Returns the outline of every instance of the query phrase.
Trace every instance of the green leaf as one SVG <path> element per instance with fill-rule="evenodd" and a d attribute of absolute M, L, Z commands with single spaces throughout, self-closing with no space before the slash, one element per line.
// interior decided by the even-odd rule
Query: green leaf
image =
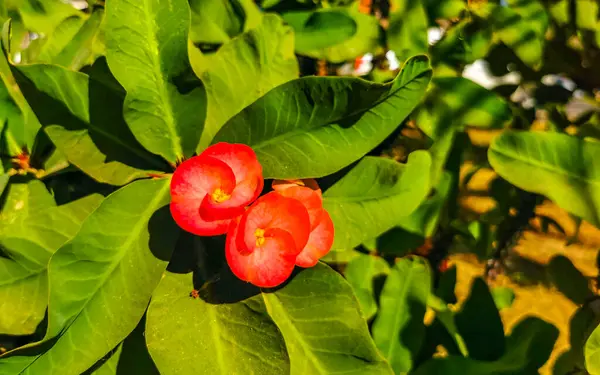
<path fill-rule="evenodd" d="M 378 352 L 369 334 L 367 326 L 351 288 L 342 276 L 323 264 L 301 271 L 284 287 L 273 292 L 267 292 L 262 294 L 268 312 L 283 335 L 291 363 L 291 375 L 320 374 L 327 375 L 336 373 L 370 375 L 393 374 L 392 370 Z"/>
<path fill-rule="evenodd" d="M 197 43 L 220 44 L 225 43 L 243 31 L 255 27 L 260 21 L 261 15 L 259 10 L 252 0 L 228 0 L 222 1 L 200 0 L 189 0 L 191 11 L 191 21 L 190 38 L 192 42 Z"/>
<path fill-rule="evenodd" d="M 277 328 L 267 314 L 261 297 L 257 296 L 233 303 L 218 303 L 205 301 L 201 298 L 191 298 L 190 293 L 194 288 L 193 273 L 181 274 L 167 272 L 154 292 L 148 313 L 146 338 L 150 352 L 159 369 L 161 374 L 246 374 L 277 375 L 289 373 L 289 363 L 283 339 Z"/>
<path fill-rule="evenodd" d="M 428 51 L 428 21 L 424 6 L 420 0 L 396 0 L 390 2 L 391 10 L 387 32 L 387 37 L 388 47 L 395 52 L 399 61 L 405 61 L 410 57 L 419 54 L 426 54 Z"/>
<path fill-rule="evenodd" d="M 295 36 L 295 49 L 297 53 L 302 54 L 310 53 L 311 50 L 327 48 L 341 43 L 347 40 L 357 33 L 357 25 L 353 18 L 349 16 L 344 9 L 326 8 L 315 11 L 300 11 L 284 13 L 282 16 L 285 22 L 291 26 L 294 30 Z"/>
<path fill-rule="evenodd" d="M 367 157 L 362 160 L 345 176 L 326 191 L 323 196 L 323 204 L 331 216 L 334 223 L 335 234 L 333 249 L 348 249 L 376 237 L 395 226 L 401 217 L 411 214 L 426 197 L 430 190 L 429 175 L 422 172 L 429 170 L 431 159 L 427 151 L 416 151 L 411 154 L 406 165 L 401 164 L 389 159 L 374 157 Z"/>
<path fill-rule="evenodd" d="M 205 84 L 208 98 L 206 122 L 197 151 L 199 153 L 209 145 L 221 127 L 231 118 L 270 90 L 290 80 L 298 77 L 298 65 L 294 51 L 293 34 L 291 28 L 284 25 L 280 18 L 272 14 L 268 14 L 262 17 L 262 22 L 257 28 L 239 36 L 220 48 L 214 56 L 207 58 L 199 54 L 192 54 L 191 61 L 195 72 Z"/>
<path fill-rule="evenodd" d="M 500 176 L 512 184 L 524 190 L 544 195 L 569 212 L 586 220 L 596 226 L 600 226 L 600 169 L 595 161 L 600 157 L 600 143 L 585 140 L 564 134 L 535 132 L 505 132 L 494 139 L 488 152 L 488 157 L 491 165 Z"/>
<path fill-rule="evenodd" d="M 353 289 L 355 295 L 360 305 L 364 317 L 367 321 L 374 317 L 378 310 L 378 306 L 375 298 L 374 283 L 374 279 L 388 274 L 390 269 L 386 261 L 382 258 L 374 255 L 361 254 L 349 261 L 344 271 L 344 276 Z"/>
<path fill-rule="evenodd" d="M 0 216 L 0 298 L 3 302 L 0 306 L 0 334 L 23 335 L 32 334 L 44 317 L 48 299 L 47 270 L 48 262 L 56 250 L 75 235 L 84 219 L 99 205 L 102 199 L 101 195 L 92 195 L 62 206 L 57 206 L 52 197 L 41 182 L 35 180 L 27 184 L 14 183 L 9 186 Z"/>
<path fill-rule="evenodd" d="M 149 151 L 162 156 L 172 164 L 185 157 L 190 157 L 195 151 L 199 141 L 206 113 L 206 92 L 200 82 L 193 82 L 193 87 L 182 87 L 182 82 L 191 71 L 188 54 L 188 32 L 190 24 L 190 10 L 186 0 L 146 0 L 141 2 L 134 0 L 107 0 L 106 5 L 106 56 L 111 71 L 127 92 L 123 110 L 125 120 L 138 141 Z"/>
<path fill-rule="evenodd" d="M 0 373 L 44 374 L 58 371 L 69 374 L 81 374 L 114 348 L 133 330 L 147 308 L 152 292 L 160 280 L 179 234 L 179 230 L 173 221 L 168 208 L 169 196 L 169 179 L 136 181 L 112 194 L 88 217 L 75 237 L 55 253 L 49 264 L 49 291 L 48 326 L 44 342 L 39 343 L 33 355 L 27 348 L 12 352 L 12 356 L 0 359 Z"/>
<path fill-rule="evenodd" d="M 491 288 L 491 293 L 496 306 L 498 310 L 503 310 L 501 309 L 509 308 L 512 304 L 515 298 L 515 294 L 512 288 L 506 287 L 497 287 L 492 289 Z"/>
<path fill-rule="evenodd" d="M 311 51 L 307 42 L 307 49 L 303 49 L 300 53 L 313 58 L 326 60 L 333 63 L 342 63 L 368 53 L 377 53 L 383 50 L 380 42 L 382 33 L 379 24 L 378 18 L 373 16 L 361 13 L 354 7 L 348 10 L 341 8 L 336 8 L 337 12 L 343 13 L 354 21 L 356 29 L 352 37 L 340 43 L 324 48 L 313 48 Z"/>
<path fill-rule="evenodd" d="M 393 82 L 386 85 L 377 84 L 354 78 L 328 77 L 304 77 L 277 87 L 233 117 L 219 132 L 213 142 L 219 141 L 245 143 L 253 147 L 262 165 L 265 178 L 297 178 L 320 177 L 336 172 L 364 155 L 384 140 L 403 121 L 419 102 L 427 87 L 431 75 L 428 60 L 425 56 L 418 56 L 409 60 Z"/>
<path fill-rule="evenodd" d="M 465 340 L 470 357 L 474 359 L 490 361 L 496 360 L 500 358 L 504 352 L 506 346 L 505 345 L 503 325 L 494 301 L 486 284 L 481 278 L 476 278 L 472 287 L 471 293 L 465 302 L 460 312 L 456 314 L 456 325 L 461 335 Z"/>
<path fill-rule="evenodd" d="M 592 375 L 596 375 L 600 374 L 600 324 L 594 330 L 590 336 L 587 340 L 585 344 L 584 353 L 586 370 Z"/>
<path fill-rule="evenodd" d="M 131 133 L 124 122 L 122 113 L 124 93 L 122 89 L 110 74 L 104 60 L 100 59 L 90 68 L 89 75 L 73 71 L 54 65 L 37 64 L 14 67 L 16 77 L 23 93 L 28 100 L 51 140 L 70 162 L 98 181 L 115 185 L 123 185 L 137 178 L 147 177 L 149 173 L 168 168 L 159 158 L 144 150 Z"/>
<path fill-rule="evenodd" d="M 431 138 L 438 139 L 446 132 L 449 126 L 460 129 L 466 126 L 486 128 L 500 128 L 511 119 L 512 115 L 507 102 L 495 93 L 486 89 L 470 80 L 462 77 L 439 77 L 432 80 L 434 86 L 430 91 L 425 101 L 418 111 L 416 118 L 417 125 Z"/>
<path fill-rule="evenodd" d="M 385 282 L 380 299 L 380 311 L 373 324 L 372 332 L 375 343 L 383 355 L 390 363 L 396 374 L 407 374 L 411 369 L 422 343 L 425 332 L 425 326 L 423 322 L 427 301 L 431 292 L 432 275 L 428 265 L 424 259 L 418 257 L 398 259 L 395 264 Z"/>

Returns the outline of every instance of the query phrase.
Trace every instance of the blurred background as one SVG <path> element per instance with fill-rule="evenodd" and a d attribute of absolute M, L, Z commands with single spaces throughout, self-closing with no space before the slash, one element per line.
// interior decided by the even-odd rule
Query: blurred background
<path fill-rule="evenodd" d="M 413 254 L 427 257 L 436 271 L 436 278 L 455 278 L 456 310 L 470 296 L 474 279 L 483 278 L 489 286 L 508 335 L 525 316 L 538 316 L 561 331 L 549 361 L 540 369 L 542 374 L 584 374 L 583 342 L 600 321 L 600 303 L 597 299 L 600 230 L 538 195 L 519 189 L 499 177 L 488 164 L 487 150 L 494 137 L 506 129 L 559 132 L 594 141 L 600 140 L 600 6 L 596 0 L 282 0 L 189 0 L 192 12 L 191 43 L 207 57 L 218 51 L 220 46 L 257 25 L 260 12 L 276 12 L 294 29 L 296 53 L 302 75 L 355 76 L 382 83 L 392 80 L 408 57 L 427 53 L 434 67 L 434 79 L 424 103 L 383 144 L 371 153 L 406 163 L 409 152 L 425 148 L 444 156 L 445 173 L 426 207 L 390 231 L 357 249 L 329 253 L 327 261 L 343 273 L 352 260 L 369 253 L 391 258 Z M 67 63 L 71 69 L 82 69 L 103 54 L 103 1 L 99 0 L 0 0 L 0 21 L 12 20 L 11 57 L 15 63 L 60 63 L 65 50 L 76 44 L 78 51 Z M 74 194 L 92 181 L 74 172 L 68 186 L 55 187 L 57 194 Z M 0 99 L 7 100 L 6 88 L 0 87 Z M 4 343 L 5 349 L 19 344 L 19 340 Z M 442 347 L 434 354 L 444 356 Z"/>

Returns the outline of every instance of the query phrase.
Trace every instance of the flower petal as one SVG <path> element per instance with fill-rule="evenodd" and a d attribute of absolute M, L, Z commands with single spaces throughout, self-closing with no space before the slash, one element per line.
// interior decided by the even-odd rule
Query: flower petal
<path fill-rule="evenodd" d="M 322 210 L 322 197 L 320 193 L 320 190 L 316 191 L 304 186 L 292 185 L 284 189 L 278 190 L 276 192 L 285 197 L 296 199 L 304 205 L 308 212 L 311 225 L 311 230 L 315 228 L 319 222 Z"/>
<path fill-rule="evenodd" d="M 310 234 L 308 242 L 300 254 L 296 257 L 296 265 L 307 268 L 316 265 L 319 259 L 326 255 L 330 250 L 332 246 L 334 238 L 334 227 L 330 216 L 327 211 L 323 209 L 317 224 Z"/>
<path fill-rule="evenodd" d="M 262 167 L 259 162 L 254 151 L 249 146 L 242 144 L 233 144 L 221 142 L 211 146 L 202 152 L 202 155 L 207 155 L 225 162 L 232 170 L 235 176 L 236 182 L 238 185 L 245 181 L 249 182 L 252 184 L 258 184 L 257 177 L 260 177 L 261 184 L 263 180 L 262 175 Z M 255 187 L 250 190 L 254 191 Z"/>
<path fill-rule="evenodd" d="M 226 241 L 226 256 L 227 262 L 233 273 L 239 278 L 259 287 L 268 288 L 274 287 L 284 282 L 291 274 L 294 268 L 294 262 L 295 256 L 291 255 L 295 252 L 295 245 L 293 237 L 286 231 L 276 228 L 271 230 L 265 234 L 265 241 L 261 246 L 256 248 L 251 252 L 238 251 L 236 238 L 244 234 L 239 232 L 241 227 L 235 219 L 231 224 Z"/>
<path fill-rule="evenodd" d="M 276 192 L 270 192 L 257 200 L 246 212 L 242 217 L 240 222 L 241 234 L 238 239 L 237 246 L 241 249 L 246 249 L 251 252 L 256 246 L 256 238 L 255 234 L 257 229 L 265 230 L 277 228 L 288 232 L 292 237 L 296 246 L 296 256 L 307 243 L 310 232 L 310 219 L 307 211 L 303 204 L 295 199 L 284 197 Z"/>
<path fill-rule="evenodd" d="M 218 188 L 230 195 L 235 186 L 235 177 L 231 168 L 224 162 L 208 156 L 197 156 L 187 160 L 178 166 L 172 177 L 170 186 L 171 192 L 171 202 L 170 207 L 173 218 L 180 227 L 189 232 L 199 235 L 214 235 L 226 233 L 230 220 L 211 221 L 203 219 L 200 214 L 200 206 L 205 197 L 211 194 Z"/>
<path fill-rule="evenodd" d="M 216 202 L 208 197 L 202 204 L 201 209 L 201 213 L 204 218 L 214 220 L 231 218 L 243 214 L 244 208 L 257 199 L 263 188 L 264 184 L 262 173 L 262 167 L 258 161 L 255 153 L 249 146 L 241 144 L 218 143 L 207 148 L 201 155 L 213 157 L 226 163 L 232 170 L 235 177 L 236 185 L 231 194 L 230 198 L 222 202 Z"/>

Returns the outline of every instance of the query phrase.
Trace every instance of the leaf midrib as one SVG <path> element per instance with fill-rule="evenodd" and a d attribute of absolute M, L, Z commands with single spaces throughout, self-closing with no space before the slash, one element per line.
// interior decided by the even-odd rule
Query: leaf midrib
<path fill-rule="evenodd" d="M 183 149 L 178 141 L 179 137 L 174 126 L 176 122 L 173 116 L 173 109 L 168 94 L 165 81 L 161 69 L 161 64 L 159 59 L 160 51 L 156 33 L 151 24 L 154 19 L 149 11 L 149 0 L 143 0 L 144 4 L 144 11 L 146 18 L 144 21 L 147 31 L 149 45 L 152 50 L 151 56 L 152 66 L 154 70 L 153 74 L 157 77 L 156 84 L 161 99 L 165 108 L 166 124 L 170 134 L 170 138 L 175 155 L 178 159 L 183 157 Z M 160 0 L 163 1 L 167 1 L 170 3 L 171 0 Z"/>
<path fill-rule="evenodd" d="M 319 371 L 319 374 L 328 375 L 328 373 L 321 366 L 320 362 L 315 356 L 311 349 L 310 345 L 303 340 L 302 336 L 296 328 L 291 319 L 284 312 L 285 310 L 281 304 L 279 299 L 275 293 L 268 293 L 262 292 L 261 295 L 264 301 L 267 308 L 271 313 L 273 309 L 273 305 L 269 301 L 269 296 L 273 296 L 272 298 L 276 299 L 279 306 L 280 312 L 279 316 L 284 319 L 288 326 L 293 331 L 297 341 L 300 345 L 303 351 L 313 364 L 315 368 Z M 285 342 L 285 336 L 284 339 Z"/>

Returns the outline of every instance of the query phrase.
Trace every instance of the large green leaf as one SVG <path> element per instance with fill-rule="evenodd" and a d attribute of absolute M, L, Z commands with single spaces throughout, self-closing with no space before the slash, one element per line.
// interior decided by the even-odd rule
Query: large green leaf
<path fill-rule="evenodd" d="M 298 274 L 284 287 L 273 292 L 262 293 L 267 310 L 283 335 L 291 363 L 291 375 L 319 374 L 326 375 L 338 373 L 368 375 L 394 374 L 388 365 L 378 352 L 369 334 L 367 326 L 351 288 L 341 275 L 322 263 L 317 266 L 304 270 Z"/>
<path fill-rule="evenodd" d="M 335 232 L 334 249 L 348 249 L 360 244 L 377 236 L 397 225 L 400 219 L 412 213 L 426 197 L 430 189 L 429 174 L 423 172 L 429 170 L 431 159 L 427 151 L 418 151 L 411 154 L 406 165 L 401 164 L 389 159 L 374 157 L 367 157 L 362 160 L 345 176 L 326 191 L 323 197 L 323 204 L 330 214 L 334 223 Z"/>
<path fill-rule="evenodd" d="M 194 82 L 183 87 L 183 82 L 191 71 L 188 54 L 188 32 L 190 25 L 190 12 L 187 0 L 107 0 L 106 5 L 106 56 L 111 71 L 127 92 L 123 110 L 125 119 L 136 138 L 145 148 L 172 163 L 192 155 L 197 147 L 206 113 L 206 92 L 200 82 Z"/>
<path fill-rule="evenodd" d="M 262 164 L 265 178 L 297 178 L 320 177 L 337 171 L 363 156 L 386 138 L 408 115 L 420 101 L 427 87 L 431 75 L 428 60 L 425 56 L 418 56 L 409 60 L 393 82 L 385 85 L 372 83 L 356 78 L 328 77 L 306 77 L 286 83 L 274 89 L 229 120 L 216 136 L 214 142 L 222 141 L 244 143 L 252 146 Z"/>
<path fill-rule="evenodd" d="M 380 311 L 374 322 L 372 329 L 373 338 L 377 346 L 386 359 L 390 362 L 395 374 L 407 374 L 413 366 L 415 359 L 422 344 L 425 332 L 425 326 L 423 322 L 427 303 L 431 290 L 432 276 L 428 265 L 424 259 L 417 257 L 399 259 L 395 264 L 385 282 L 380 299 Z"/>
<path fill-rule="evenodd" d="M 169 194 L 169 179 L 136 181 L 112 194 L 88 217 L 75 237 L 55 253 L 49 264 L 49 283 L 50 289 L 46 341 L 31 349 L 17 350 L 0 359 L 0 373 L 44 374 L 48 373 L 79 374 L 86 370 L 117 346 L 135 327 L 144 314 L 153 291 L 159 281 L 179 235 L 179 231 L 168 210 Z"/>
<path fill-rule="evenodd" d="M 596 327 L 590 336 L 586 341 L 584 350 L 585 362 L 586 370 L 592 375 L 596 375 L 600 374 L 600 326 Z"/>
<path fill-rule="evenodd" d="M 167 170 L 167 166 L 157 157 L 144 150 L 128 129 L 123 119 L 122 113 L 124 94 L 122 89 L 110 74 L 104 60 L 100 59 L 91 68 L 88 75 L 83 73 L 71 71 L 61 66 L 41 64 L 18 66 L 13 68 L 20 87 L 40 121 L 45 127 L 45 131 L 56 146 L 66 157 L 73 164 L 98 181 L 115 185 L 122 185 L 134 179 L 145 177 L 150 173 L 157 170 Z"/>
<path fill-rule="evenodd" d="M 16 183 L 9 186 L 0 217 L 0 284 L 0 334 L 21 335 L 32 334 L 44 316 L 48 299 L 47 282 L 47 265 L 53 253 L 76 233 L 85 217 L 98 206 L 102 198 L 100 195 L 92 195 L 62 206 L 57 206 L 52 197 L 41 182 L 35 180 L 27 184 Z"/>
<path fill-rule="evenodd" d="M 365 319 L 369 320 L 374 317 L 378 309 L 378 305 L 375 298 L 374 283 L 376 278 L 386 275 L 390 272 L 390 268 L 387 263 L 383 258 L 374 255 L 361 253 L 359 255 L 348 262 L 344 271 L 344 276 L 353 289 L 355 295 L 359 303 Z"/>
<path fill-rule="evenodd" d="M 428 21 L 423 2 L 420 0 L 394 0 L 390 2 L 391 10 L 389 21 L 389 25 L 386 32 L 388 47 L 396 53 L 397 58 L 401 61 L 405 61 L 410 57 L 419 54 L 423 54 L 428 52 Z"/>
<path fill-rule="evenodd" d="M 294 40 L 291 28 L 284 25 L 281 19 L 275 15 L 267 14 L 262 19 L 262 23 L 255 29 L 241 35 L 221 47 L 215 55 L 209 58 L 198 53 L 192 55 L 192 65 L 196 74 L 201 78 L 205 85 L 208 97 L 208 105 L 206 121 L 200 143 L 197 151 L 200 152 L 209 145 L 219 130 L 229 119 L 273 88 L 290 80 L 298 77 L 298 65 L 294 52 Z"/>
<path fill-rule="evenodd" d="M 226 0 L 222 1 L 206 0 L 189 0 L 191 11 L 191 20 L 190 39 L 195 43 L 201 43 L 218 44 L 225 43 L 243 31 L 255 27 L 260 20 L 261 15 L 259 10 L 252 0 Z"/>
<path fill-rule="evenodd" d="M 350 60 L 368 53 L 376 53 L 382 51 L 381 42 L 381 31 L 377 17 L 361 13 L 356 9 L 335 8 L 336 12 L 344 14 L 353 20 L 356 29 L 352 37 L 340 43 L 322 48 L 318 48 L 318 42 L 314 42 L 315 46 L 311 50 L 309 44 L 305 43 L 306 48 L 298 52 L 302 54 L 313 58 L 326 60 L 333 63 L 341 63 Z"/>
<path fill-rule="evenodd" d="M 511 335 L 507 340 L 507 350 L 502 357 L 496 361 L 490 362 L 481 361 L 470 358 L 452 356 L 440 359 L 433 359 L 426 362 L 411 374 L 416 375 L 442 374 L 447 375 L 504 375 L 527 374 L 537 374 L 539 369 L 550 355 L 558 334 L 556 327 L 538 318 L 526 318 L 514 327 Z"/>
<path fill-rule="evenodd" d="M 282 17 L 286 23 L 293 27 L 295 35 L 295 49 L 298 54 L 310 54 L 312 50 L 325 48 L 342 43 L 352 37 L 357 31 L 357 25 L 353 18 L 348 15 L 343 9 L 328 8 L 315 11 L 301 11 L 284 13 Z"/>
<path fill-rule="evenodd" d="M 283 339 L 277 328 L 267 314 L 261 297 L 257 296 L 234 303 L 217 303 L 190 297 L 190 293 L 194 288 L 193 273 L 181 274 L 167 272 L 163 277 L 152 298 L 148 313 L 146 337 L 150 353 L 162 374 L 246 374 L 277 375 L 289 373 L 289 363 Z"/>
<path fill-rule="evenodd" d="M 449 126 L 459 129 L 466 126 L 486 128 L 500 128 L 511 119 L 511 112 L 507 102 L 498 95 L 466 78 L 460 77 L 439 77 L 432 80 L 433 87 L 428 94 L 427 98 L 419 109 L 416 118 L 417 125 L 431 138 L 438 139 L 447 131 Z"/>
<path fill-rule="evenodd" d="M 544 195 L 553 201 L 562 208 L 588 221 L 594 225 L 600 226 L 600 168 L 596 161 L 600 156 L 600 144 L 564 134 L 535 132 L 505 132 L 494 139 L 488 152 L 489 161 L 496 172 L 503 178 L 512 184 L 524 190 Z"/>

